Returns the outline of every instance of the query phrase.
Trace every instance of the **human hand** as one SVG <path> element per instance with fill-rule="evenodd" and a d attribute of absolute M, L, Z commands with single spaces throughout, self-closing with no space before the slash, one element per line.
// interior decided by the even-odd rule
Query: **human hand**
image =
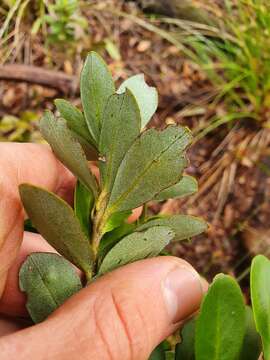
<path fill-rule="evenodd" d="M 43 323 L 18 331 L 0 338 L 0 348 L 1 360 L 26 359 L 52 359 L 56 360 L 69 359 L 128 359 L 142 360 L 147 359 L 155 346 L 177 329 L 182 321 L 198 309 L 202 296 L 202 284 L 198 275 L 192 267 L 184 261 L 173 257 L 159 257 L 130 264 L 104 276 L 72 297 Z M 0 148 L 1 154 L 0 165 L 2 170 L 0 181 L 0 313 L 17 317 L 27 315 L 25 308 L 25 297 L 18 289 L 18 271 L 26 256 L 33 251 L 54 251 L 40 235 L 23 232 L 24 214 L 18 191 L 18 184 L 27 182 L 43 187 L 58 194 L 69 202 L 72 202 L 75 180 L 71 173 L 56 159 L 48 147 L 43 145 L 1 143 Z M 21 326 L 17 324 L 12 325 L 5 321 L 4 326 L 9 333 Z"/>

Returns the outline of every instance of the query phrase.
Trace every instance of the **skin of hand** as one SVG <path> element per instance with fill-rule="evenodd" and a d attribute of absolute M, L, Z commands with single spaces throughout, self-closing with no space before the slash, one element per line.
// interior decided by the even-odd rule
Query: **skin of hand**
<path fill-rule="evenodd" d="M 39 186 L 56 193 L 70 203 L 72 203 L 75 180 L 73 176 L 54 156 L 49 147 L 45 145 L 0 143 L 0 150 L 0 283 L 0 345 L 1 360 L 29 360 L 44 359 L 60 360 L 64 359 L 119 360 L 147 360 L 153 349 L 164 339 L 175 331 L 183 321 L 198 309 L 203 295 L 205 285 L 195 270 L 186 261 L 172 257 L 161 257 L 139 261 L 120 268 L 102 277 L 70 298 L 44 322 L 33 326 L 25 327 L 25 321 L 18 321 L 18 318 L 27 318 L 25 295 L 18 290 L 18 274 L 20 266 L 28 254 L 37 251 L 55 251 L 40 235 L 24 232 L 23 226 L 26 215 L 21 204 L 18 189 L 19 184 L 27 182 Z M 140 210 L 136 209 L 132 219 L 137 218 Z M 17 322 L 8 320 L 7 316 L 15 318 Z"/>

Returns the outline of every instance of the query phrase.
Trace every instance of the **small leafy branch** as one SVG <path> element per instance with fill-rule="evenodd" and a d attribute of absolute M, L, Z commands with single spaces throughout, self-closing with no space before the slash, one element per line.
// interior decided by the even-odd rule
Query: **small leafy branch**
<path fill-rule="evenodd" d="M 159 255 L 169 242 L 187 239 L 204 231 L 208 227 L 202 219 L 186 215 L 163 216 L 147 217 L 147 203 L 151 200 L 158 201 L 190 195 L 197 190 L 197 184 L 195 179 L 182 173 L 187 165 L 186 150 L 191 141 L 191 133 L 187 128 L 179 126 L 169 126 L 162 131 L 154 129 L 145 130 L 145 127 L 156 110 L 158 101 L 156 89 L 148 86 L 141 74 L 129 78 L 116 91 L 113 79 L 105 63 L 95 52 L 88 55 L 82 71 L 80 84 L 83 113 L 67 101 L 58 99 L 54 102 L 60 115 L 57 119 L 51 112 L 47 111 L 41 120 L 40 127 L 43 137 L 47 140 L 56 156 L 78 178 L 74 200 L 74 209 L 58 196 L 43 189 L 29 184 L 20 185 L 20 195 L 26 211 L 36 229 L 62 256 L 46 253 L 34 253 L 27 258 L 20 271 L 20 287 L 27 295 L 27 309 L 34 322 L 40 322 L 85 284 L 102 275 L 118 267 L 134 261 Z M 140 206 L 145 207 L 139 219 L 132 223 L 126 222 L 132 210 Z M 88 160 L 98 161 L 100 179 L 96 178 L 89 168 Z M 69 262 L 78 267 L 86 277 L 83 283 Z"/>
<path fill-rule="evenodd" d="M 162 343 L 152 354 L 150 360 L 170 359 L 175 360 L 259 360 L 270 360 L 270 354 L 270 261 L 262 255 L 258 255 L 252 261 L 250 282 L 251 292 L 252 307 L 244 305 L 244 299 L 239 286 L 235 280 L 231 277 L 226 275 L 220 274 L 216 276 L 204 299 L 198 316 L 188 321 L 185 325 L 181 332 L 181 343 L 177 344 L 175 352 L 166 352 Z"/>

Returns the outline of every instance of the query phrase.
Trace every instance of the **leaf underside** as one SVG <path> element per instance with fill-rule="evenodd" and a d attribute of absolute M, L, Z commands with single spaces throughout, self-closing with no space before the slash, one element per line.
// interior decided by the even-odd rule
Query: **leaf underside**
<path fill-rule="evenodd" d="M 22 201 L 28 215 L 39 232 L 58 252 L 88 275 L 90 275 L 92 271 L 93 254 L 90 245 L 89 241 L 82 229 L 78 219 L 76 217 L 72 208 L 64 201 L 56 195 L 41 188 L 27 184 L 22 184 L 19 188 Z"/>
<path fill-rule="evenodd" d="M 68 128 L 65 119 L 55 119 L 52 113 L 48 111 L 46 111 L 40 122 L 40 129 L 43 136 L 48 142 L 51 146 L 55 154 L 60 161 L 73 172 L 88 189 L 93 192 L 94 196 L 97 197 L 97 186 L 96 181 L 94 175 L 90 171 L 88 167 L 88 163 L 85 155 L 79 142 L 73 137 L 71 132 Z"/>
<path fill-rule="evenodd" d="M 86 60 L 81 74 L 80 85 L 82 104 L 86 121 L 91 135 L 97 144 L 98 144 L 103 112 L 104 107 L 109 97 L 115 93 L 115 88 L 113 79 L 104 60 L 97 54 L 91 51 Z"/>
<path fill-rule="evenodd" d="M 151 129 L 143 133 L 132 145 L 123 159 L 118 170 L 109 200 L 108 207 L 112 212 L 117 211 L 129 210 L 135 208 L 152 199 L 161 191 L 177 182 L 181 179 L 183 170 L 187 163 L 184 151 L 192 139 L 190 133 L 186 128 L 170 126 L 162 131 Z"/>
<path fill-rule="evenodd" d="M 207 230 L 207 223 L 200 218 L 188 215 L 174 215 L 170 216 L 167 216 L 155 218 L 149 220 L 143 224 L 137 227 L 136 231 L 140 231 L 145 230 L 154 226 L 168 226 L 174 231 L 175 235 L 173 241 L 179 241 L 183 240 L 188 239 L 201 233 Z"/>
<path fill-rule="evenodd" d="M 63 99 L 56 99 L 55 102 L 57 109 L 62 117 L 66 120 L 68 127 L 80 136 L 85 140 L 94 146 L 95 144 L 93 139 L 89 131 L 84 117 L 81 111 L 74 106 L 69 102 Z"/>
<path fill-rule="evenodd" d="M 156 88 L 147 85 L 144 78 L 144 74 L 139 74 L 131 77 L 122 83 L 116 93 L 122 94 L 127 88 L 132 92 L 136 99 L 139 107 L 142 121 L 141 125 L 143 129 L 147 124 L 157 109 L 158 103 L 158 94 Z"/>
<path fill-rule="evenodd" d="M 125 237 L 112 248 L 105 257 L 100 267 L 99 271 L 99 275 L 103 274 L 112 270 L 120 266 L 139 260 L 151 257 L 157 256 L 164 248 L 170 241 L 174 235 L 173 231 L 167 227 L 154 227 L 149 229 L 144 232 L 135 232 Z"/>
<path fill-rule="evenodd" d="M 140 127 L 141 121 L 138 106 L 134 97 L 128 90 L 124 94 L 120 95 L 114 94 L 109 98 L 104 110 L 99 145 L 100 157 L 104 159 L 100 163 L 101 177 L 103 188 L 108 193 L 110 192 L 112 187 L 120 164 L 131 145 L 140 134 Z"/>
<path fill-rule="evenodd" d="M 61 305 L 71 296 L 77 292 L 82 288 L 81 282 L 79 277 L 75 270 L 69 262 L 59 255 L 50 253 L 33 253 L 27 257 L 20 270 L 19 277 L 19 283 L 21 291 L 26 292 L 27 296 L 27 302 L 26 306 L 33 321 L 36 323 L 43 321 L 55 310 Z"/>
<path fill-rule="evenodd" d="M 154 200 L 163 201 L 168 199 L 177 198 L 182 198 L 193 194 L 198 191 L 198 184 L 196 179 L 191 176 L 187 175 L 184 175 L 180 181 L 176 184 L 162 191 L 156 196 Z"/>

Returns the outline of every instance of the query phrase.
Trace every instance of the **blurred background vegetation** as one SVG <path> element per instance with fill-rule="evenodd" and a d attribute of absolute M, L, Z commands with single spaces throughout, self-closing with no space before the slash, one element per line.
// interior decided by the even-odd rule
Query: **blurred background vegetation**
<path fill-rule="evenodd" d="M 131 75 L 142 72 L 146 74 L 147 81 L 159 89 L 159 108 L 150 125 L 160 127 L 173 123 L 185 124 L 191 128 L 194 135 L 194 143 L 190 151 L 190 166 L 187 171 L 199 179 L 200 191 L 189 200 L 171 200 L 151 207 L 151 212 L 174 213 L 181 211 L 205 217 L 210 223 L 209 232 L 188 243 L 174 244 L 170 251 L 175 255 L 181 256 L 190 262 L 209 279 L 217 272 L 231 273 L 239 279 L 243 288 L 247 287 L 250 258 L 258 252 L 268 254 L 270 242 L 270 229 L 268 224 L 270 216 L 270 147 L 270 4 L 268 0 L 146 0 L 128 1 L 114 0 L 81 1 L 77 0 L 1 0 L 0 8 L 0 141 L 43 142 L 36 125 L 45 108 L 53 109 L 53 98 L 64 97 L 80 107 L 78 80 L 84 59 L 89 50 L 95 50 L 105 57 L 115 78 L 119 82 Z"/>

